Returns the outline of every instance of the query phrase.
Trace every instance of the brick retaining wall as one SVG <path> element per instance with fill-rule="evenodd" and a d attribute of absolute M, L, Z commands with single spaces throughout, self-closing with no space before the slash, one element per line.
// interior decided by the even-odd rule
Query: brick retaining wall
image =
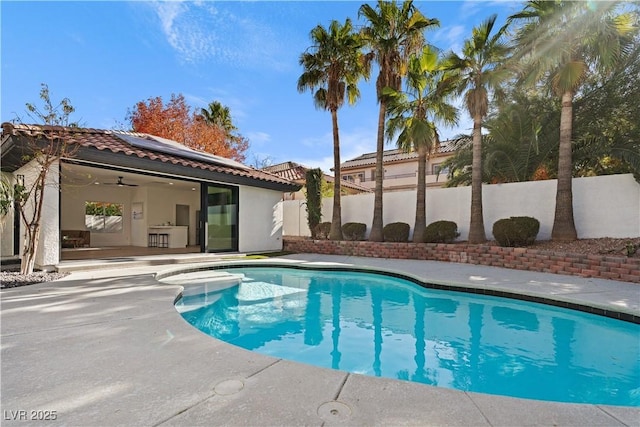
<path fill-rule="evenodd" d="M 616 256 L 572 254 L 525 248 L 513 248 L 484 245 L 473 245 L 464 243 L 452 244 L 409 243 L 314 240 L 302 237 L 283 237 L 283 250 L 292 252 L 402 259 L 429 260 L 483 265 L 533 271 L 617 280 L 636 283 L 640 283 L 640 258 L 633 258 Z"/>

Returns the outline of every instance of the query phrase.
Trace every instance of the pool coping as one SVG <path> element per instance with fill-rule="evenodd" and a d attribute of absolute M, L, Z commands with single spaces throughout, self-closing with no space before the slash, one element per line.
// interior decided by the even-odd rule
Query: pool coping
<path fill-rule="evenodd" d="M 164 270 L 156 274 L 155 278 L 159 281 L 175 275 L 212 270 L 222 270 L 229 267 L 236 268 L 274 266 L 297 269 L 319 269 L 329 271 L 344 271 L 376 273 L 393 277 L 405 279 L 425 288 L 501 297 L 555 306 L 561 308 L 565 308 L 639 324 L 640 324 L 640 312 L 609 304 L 602 304 L 587 300 L 579 302 L 574 298 L 565 298 L 560 295 L 546 295 L 539 293 L 514 292 L 504 287 L 495 286 L 477 287 L 466 284 L 447 282 L 430 279 L 426 280 L 420 276 L 404 273 L 394 270 L 365 265 L 357 266 L 346 264 L 295 264 L 273 260 L 230 260 L 222 262 L 210 262 L 199 264 L 195 266 L 185 266 Z M 182 296 L 178 294 L 176 301 Z"/>
<path fill-rule="evenodd" d="M 183 287 L 159 283 L 154 279 L 159 267 L 148 266 L 115 270 L 76 272 L 59 281 L 0 291 L 2 342 L 2 410 L 7 411 L 49 409 L 58 411 L 58 421 L 67 425 L 342 425 L 594 425 L 619 426 L 640 425 L 640 408 L 546 402 L 457 391 L 390 379 L 370 377 L 310 366 L 249 352 L 206 336 L 185 322 L 172 304 Z M 433 281 L 463 283 L 465 277 L 486 287 L 501 287 L 499 281 L 506 278 L 520 286 L 539 287 L 535 293 L 558 290 L 566 299 L 577 298 L 604 305 L 601 299 L 609 299 L 613 308 L 619 300 L 631 300 L 629 312 L 637 311 L 637 287 L 631 288 L 627 282 L 597 281 L 537 273 L 533 277 L 496 268 L 478 268 L 447 263 L 350 258 L 305 254 L 277 258 L 284 263 L 378 265 L 383 268 L 424 276 Z M 37 425 L 42 421 L 5 420 L 2 425 Z"/>

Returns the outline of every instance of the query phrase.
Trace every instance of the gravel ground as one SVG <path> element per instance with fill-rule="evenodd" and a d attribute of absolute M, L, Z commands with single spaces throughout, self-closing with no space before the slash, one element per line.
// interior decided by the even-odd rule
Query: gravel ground
<path fill-rule="evenodd" d="M 640 238 L 601 238 L 599 239 L 582 239 L 570 242 L 537 241 L 531 248 L 542 250 L 548 250 L 560 253 L 595 254 L 618 256 L 628 256 L 640 258 Z M 2 265 L 0 269 L 0 289 L 15 287 L 56 280 L 65 276 L 69 273 L 59 273 L 35 272 L 29 275 L 23 275 L 19 273 L 19 265 L 11 264 L 13 265 Z M 496 242 L 489 242 L 489 244 L 496 244 Z"/>
<path fill-rule="evenodd" d="M 0 273 L 0 289 L 9 288 L 56 280 L 66 276 L 70 273 L 64 273 L 35 271 L 34 273 L 26 275 L 20 274 L 19 270 L 21 266 L 13 264 L 2 265 Z"/>
<path fill-rule="evenodd" d="M 598 239 L 582 239 L 571 242 L 563 242 L 543 241 L 535 242 L 530 248 L 542 250 L 549 250 L 562 253 L 593 254 L 598 255 L 625 256 L 640 258 L 640 238 L 600 238 Z"/>

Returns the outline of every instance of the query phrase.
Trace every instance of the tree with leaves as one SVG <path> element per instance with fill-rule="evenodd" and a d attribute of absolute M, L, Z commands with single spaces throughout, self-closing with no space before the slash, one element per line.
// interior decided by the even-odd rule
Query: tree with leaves
<path fill-rule="evenodd" d="M 572 183 L 573 102 L 587 76 L 595 69 L 603 71 L 611 70 L 624 54 L 630 43 L 634 27 L 634 16 L 630 13 L 616 13 L 617 3 L 609 2 L 583 2 L 556 0 L 552 1 L 528 1 L 523 11 L 510 16 L 509 21 L 521 25 L 516 34 L 522 79 L 524 83 L 534 84 L 541 81 L 560 99 L 561 105 L 558 170 L 555 213 L 551 239 L 558 241 L 569 241 L 577 239 L 573 210 Z"/>
<path fill-rule="evenodd" d="M 199 118 L 204 121 L 207 125 L 224 130 L 227 145 L 234 146 L 245 144 L 248 142 L 237 132 L 238 128 L 233 123 L 229 107 L 225 106 L 218 101 L 214 101 L 209 104 L 207 109 L 202 108 Z"/>
<path fill-rule="evenodd" d="M 574 102 L 574 145 L 572 151 L 573 176 L 585 176 L 632 172 L 640 183 L 640 108 L 640 54 L 640 35 L 636 33 L 632 47 L 621 59 L 612 73 L 594 73 L 583 83 L 580 95 Z"/>
<path fill-rule="evenodd" d="M 343 26 L 336 20 L 331 22 L 328 29 L 320 25 L 316 26 L 310 34 L 313 46 L 300 56 L 300 64 L 304 70 L 298 81 L 297 87 L 300 92 L 312 90 L 316 107 L 330 112 L 332 120 L 334 171 L 335 175 L 333 197 L 333 209 L 330 236 L 330 240 L 342 240 L 341 205 L 340 141 L 337 111 L 344 103 L 346 98 L 349 104 L 354 104 L 360 95 L 357 84 L 361 77 L 368 78 L 369 70 L 362 56 L 363 39 L 353 31 L 351 20 L 347 18 Z"/>
<path fill-rule="evenodd" d="M 368 4 L 361 5 L 358 16 L 366 18 L 368 24 L 360 31 L 372 53 L 366 57 L 376 61 L 379 66 L 379 72 L 376 82 L 377 99 L 379 104 L 379 109 L 376 150 L 374 209 L 372 225 L 369 240 L 374 241 L 383 241 L 383 163 L 386 116 L 388 99 L 383 90 L 387 87 L 397 91 L 401 89 L 402 76 L 406 73 L 407 63 L 410 55 L 421 51 L 425 43 L 424 32 L 427 28 L 439 26 L 439 21 L 435 19 L 428 19 L 415 7 L 412 1 L 405 1 L 400 5 L 395 1 L 385 1 L 379 0 L 374 8 Z"/>
<path fill-rule="evenodd" d="M 3 129 L 5 135 L 17 135 L 16 128 L 20 127 L 29 131 L 20 133 L 25 148 L 23 160 L 27 160 L 21 179 L 12 186 L 4 184 L 0 195 L 3 216 L 9 212 L 12 203 L 15 207 L 24 230 L 23 248 L 21 254 L 21 274 L 33 273 L 40 240 L 45 191 L 54 187 L 58 192 L 58 164 L 61 158 L 73 158 L 79 148 L 69 137 L 69 128 L 78 126 L 68 120 L 75 109 L 68 98 L 64 98 L 58 103 L 54 103 L 51 99 L 48 85 L 42 83 L 40 93 L 41 107 L 31 103 L 26 104 L 27 114 L 33 121 L 41 123 L 42 126 L 33 127 L 29 125 L 7 123 Z"/>
<path fill-rule="evenodd" d="M 418 153 L 418 176 L 416 200 L 416 211 L 413 235 L 413 242 L 423 242 L 426 225 L 426 167 L 429 156 L 436 151 L 439 146 L 439 137 L 436 122 L 452 125 L 457 123 L 457 109 L 446 101 L 453 88 L 444 84 L 446 73 L 443 62 L 439 60 L 438 53 L 434 48 L 426 46 L 420 55 L 414 55 L 409 59 L 405 93 L 388 88 L 384 91 L 388 99 L 388 111 L 390 116 L 387 126 L 387 136 L 390 140 L 397 134 L 397 144 L 399 148 L 406 152 L 414 151 Z"/>
<path fill-rule="evenodd" d="M 497 15 L 493 15 L 477 27 L 473 28 L 471 37 L 465 40 L 462 50 L 462 57 L 453 52 L 448 55 L 449 69 L 457 71 L 457 90 L 460 95 L 464 94 L 465 106 L 473 120 L 472 153 L 472 179 L 470 228 L 468 240 L 471 244 L 484 243 L 486 239 L 483 216 L 482 193 L 482 123 L 489 110 L 489 98 L 490 92 L 499 92 L 500 86 L 509 75 L 507 69 L 501 66 L 505 61 L 509 52 L 509 46 L 502 40 L 507 27 L 502 27 L 492 35 Z"/>
<path fill-rule="evenodd" d="M 227 138 L 227 131 L 219 125 L 211 125 L 199 114 L 192 112 L 191 107 L 187 105 L 183 95 L 172 94 L 169 102 L 165 105 L 161 97 L 153 97 L 145 101 L 141 101 L 136 104 L 133 111 L 129 111 L 126 118 L 130 123 L 133 131 L 151 134 L 179 142 L 190 148 L 211 153 L 219 156 L 233 159 L 241 162 L 245 160 L 245 153 L 249 146 L 248 141 L 243 137 Z"/>
<path fill-rule="evenodd" d="M 209 104 L 207 108 L 202 108 L 200 114 L 206 123 L 213 126 L 217 126 L 225 130 L 229 134 L 237 130 L 237 127 L 233 123 L 229 107 L 225 106 L 218 101 L 214 101 Z"/>

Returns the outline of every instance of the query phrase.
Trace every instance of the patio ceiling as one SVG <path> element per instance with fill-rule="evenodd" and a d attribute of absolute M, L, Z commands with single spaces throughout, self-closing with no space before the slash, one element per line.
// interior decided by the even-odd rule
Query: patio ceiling
<path fill-rule="evenodd" d="M 199 191 L 199 183 L 165 177 L 155 176 L 109 169 L 67 163 L 63 163 L 61 169 L 61 182 L 65 185 L 74 185 L 79 186 L 94 185 L 97 189 L 101 186 L 117 186 L 118 179 L 122 176 L 122 181 L 127 184 L 132 184 L 141 187 L 158 187 L 169 188 L 188 191 Z M 126 186 L 125 188 L 135 188 Z"/>

